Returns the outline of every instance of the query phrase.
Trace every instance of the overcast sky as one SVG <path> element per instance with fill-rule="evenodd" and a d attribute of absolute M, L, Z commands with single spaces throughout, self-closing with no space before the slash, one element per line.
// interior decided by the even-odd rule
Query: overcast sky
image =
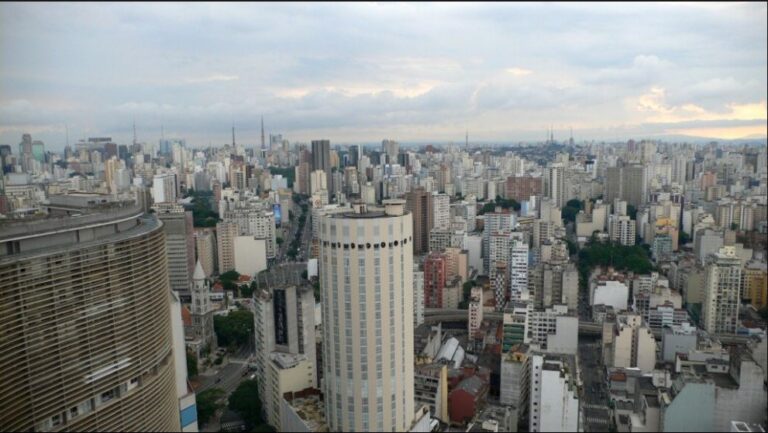
<path fill-rule="evenodd" d="M 543 139 L 552 124 L 557 138 L 567 138 L 571 126 L 577 139 L 607 140 L 679 135 L 731 138 L 766 136 L 767 21 L 765 3 L 739 4 L 409 4 L 200 4 L 73 4 L 1 3 L 0 8 L 0 143 L 17 144 L 25 131 L 55 150 L 63 147 L 67 124 L 71 143 L 86 136 L 111 136 L 121 142 L 131 142 L 134 117 L 140 141 L 156 141 L 163 124 L 166 137 L 183 137 L 192 145 L 222 144 L 231 140 L 231 124 L 235 122 L 239 142 L 251 144 L 259 140 L 259 121 L 263 114 L 267 133 L 280 133 L 293 142 L 327 137 L 332 143 L 375 142 L 387 137 L 401 141 L 462 141 L 468 128 L 471 140 L 511 142 Z"/>

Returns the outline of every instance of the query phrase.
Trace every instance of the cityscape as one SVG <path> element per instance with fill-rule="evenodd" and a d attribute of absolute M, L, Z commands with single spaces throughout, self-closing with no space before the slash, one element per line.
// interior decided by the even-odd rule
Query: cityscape
<path fill-rule="evenodd" d="M 768 9 L 765 3 L 252 3 L 3 3 L 0 11 L 0 431 L 383 432 L 765 432 L 768 421 Z"/>

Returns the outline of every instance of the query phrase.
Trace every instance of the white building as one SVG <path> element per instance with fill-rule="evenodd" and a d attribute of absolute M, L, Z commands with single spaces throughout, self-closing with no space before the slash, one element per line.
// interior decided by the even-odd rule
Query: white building
<path fill-rule="evenodd" d="M 531 361 L 529 421 L 529 431 L 534 432 L 575 432 L 579 430 L 579 404 L 576 380 L 574 370 L 567 368 L 567 364 L 558 357 L 553 357 L 549 355 L 532 355 Z"/>
<path fill-rule="evenodd" d="M 448 229 L 450 224 L 450 197 L 446 194 L 432 194 L 433 206 L 433 223 L 435 228 Z"/>
<path fill-rule="evenodd" d="M 564 305 L 556 305 L 543 311 L 539 310 L 535 310 L 528 313 L 527 318 L 527 334 L 525 342 L 530 344 L 532 348 L 540 350 L 547 353 L 575 355 L 577 353 L 578 339 L 578 318 L 573 316 L 568 316 L 568 307 Z"/>
<path fill-rule="evenodd" d="M 617 281 L 598 281 L 596 285 L 593 286 L 590 298 L 590 305 L 611 305 L 616 312 L 627 310 L 629 294 L 629 289 L 624 283 Z"/>
<path fill-rule="evenodd" d="M 175 202 L 177 198 L 177 194 L 176 175 L 173 173 L 154 174 L 152 192 L 154 203 L 169 202 Z"/>
<path fill-rule="evenodd" d="M 413 218 L 404 211 L 405 200 L 384 200 L 385 208 L 367 210 L 365 205 L 357 205 L 353 212 L 322 217 L 320 232 L 320 272 L 323 295 L 323 386 L 327 422 L 331 431 L 407 431 L 414 418 L 413 294 L 413 248 Z"/>
<path fill-rule="evenodd" d="M 468 310 L 468 331 L 471 340 L 479 329 L 482 323 L 483 317 L 483 288 L 478 286 L 471 288 Z"/>
<path fill-rule="evenodd" d="M 614 328 L 612 345 L 611 350 L 611 361 L 609 365 L 614 367 L 633 368 L 638 368 L 644 373 L 648 373 L 654 370 L 656 357 L 656 345 L 654 336 L 650 328 L 644 324 L 641 316 L 634 314 L 618 315 Z"/>
<path fill-rule="evenodd" d="M 234 253 L 234 268 L 238 273 L 253 276 L 266 269 L 267 269 L 266 244 L 266 240 L 262 239 L 258 239 L 250 235 L 238 236 L 233 239 Z"/>
<path fill-rule="evenodd" d="M 733 246 L 721 247 L 718 252 L 710 255 L 707 262 L 706 269 L 704 293 L 705 297 L 703 305 L 702 320 L 705 330 L 710 333 L 724 333 L 735 334 L 738 326 L 738 315 L 740 298 L 741 278 L 742 271 L 741 262 Z"/>
<path fill-rule="evenodd" d="M 414 286 L 414 328 L 424 323 L 424 275 L 423 271 L 414 272 L 413 280 Z"/>

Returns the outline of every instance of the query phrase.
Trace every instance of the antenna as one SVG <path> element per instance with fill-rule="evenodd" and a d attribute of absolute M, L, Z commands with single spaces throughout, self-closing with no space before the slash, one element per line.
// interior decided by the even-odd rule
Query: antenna
<path fill-rule="evenodd" d="M 137 142 L 136 127 L 135 118 L 134 116 L 133 123 L 133 145 L 136 146 Z"/>
<path fill-rule="evenodd" d="M 232 128 L 232 147 L 235 148 L 236 148 L 235 134 L 235 130 L 234 123 L 233 121 Z"/>
<path fill-rule="evenodd" d="M 264 129 L 263 114 L 261 117 L 261 149 L 264 150 L 265 150 L 265 140 Z"/>
<path fill-rule="evenodd" d="M 69 145 L 68 130 L 68 126 L 69 125 L 65 124 L 66 143 L 67 148 Z"/>

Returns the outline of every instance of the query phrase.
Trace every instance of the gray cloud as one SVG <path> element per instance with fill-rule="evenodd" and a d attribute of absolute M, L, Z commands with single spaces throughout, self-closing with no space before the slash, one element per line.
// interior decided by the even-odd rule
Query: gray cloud
<path fill-rule="evenodd" d="M 134 117 L 146 139 L 156 139 L 161 126 L 195 144 L 226 141 L 233 120 L 244 141 L 257 141 L 259 118 L 264 113 L 268 129 L 294 140 L 308 140 L 318 131 L 337 141 L 376 141 L 385 136 L 406 140 L 461 138 L 468 127 L 477 139 L 514 141 L 540 138 L 546 125 L 571 125 L 583 135 L 603 136 L 601 130 L 643 135 L 683 126 L 649 121 L 654 113 L 638 110 L 636 100 L 654 88 L 664 89 L 665 103 L 671 107 L 694 105 L 713 113 L 730 113 L 730 104 L 754 104 L 766 100 L 766 4 L 651 4 L 598 6 L 582 4 L 286 4 L 44 4 L 4 3 L 0 7 L 0 143 L 16 143 L 25 127 L 57 149 L 63 142 L 63 124 L 76 134 L 106 134 L 128 142 Z M 531 71 L 515 75 L 508 70 Z"/>

